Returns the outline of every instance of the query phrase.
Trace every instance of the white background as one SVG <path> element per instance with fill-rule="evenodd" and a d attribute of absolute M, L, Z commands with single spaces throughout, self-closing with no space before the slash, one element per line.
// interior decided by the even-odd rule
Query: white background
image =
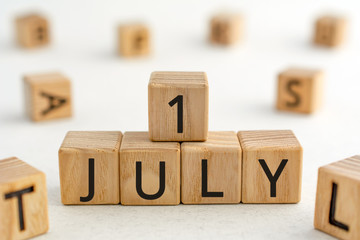
<path fill-rule="evenodd" d="M 49 0 L 40 1 L 28 0 L 24 1 L 0 0 L 0 159 L 15 155 L 47 173 L 49 201 L 50 231 L 37 239 L 109 239 L 158 238 L 257 239 L 329 239 L 328 235 L 313 229 L 313 221 L 317 175 L 317 170 L 319 166 L 360 153 L 360 113 L 359 109 L 360 65 L 360 26 L 360 1 L 316 1 L 312 0 L 292 1 L 282 0 L 262 1 L 258 0 L 226 1 L 191 0 L 163 1 L 159 0 L 145 1 L 134 0 L 128 1 L 104 0 L 100 1 Z M 147 130 L 147 84 L 151 72 L 157 70 L 207 71 L 210 88 L 210 107 L 209 124 L 210 130 L 226 130 L 293 129 L 304 149 L 302 200 L 299 204 L 277 205 L 215 205 L 162 207 L 158 206 L 133 207 L 117 205 L 111 206 L 63 206 L 60 201 L 57 152 L 66 132 L 70 130 L 119 130 L 124 131 Z M 73 82 L 74 116 L 70 119 L 38 123 L 31 122 L 23 114 L 22 74 L 54 71 L 62 71 Z M 302 115 L 277 112 L 274 107 L 276 92 L 276 75 L 289 66 L 321 68 L 326 72 L 325 105 L 316 115 Z M 23 50 L 15 44 L 13 19 L 18 15 L 33 10 L 39 11 L 47 16 L 51 23 L 52 43 L 49 47 L 33 50 Z M 240 45 L 228 48 L 212 46 L 207 41 L 210 15 L 223 8 L 242 12 L 246 21 L 245 36 Z M 153 52 L 150 57 L 129 59 L 116 56 L 116 27 L 119 22 L 143 21 L 151 27 Z M 333 50 L 315 47 L 310 43 L 316 16 L 328 11 L 344 14 L 350 21 L 347 41 L 343 48 Z"/>

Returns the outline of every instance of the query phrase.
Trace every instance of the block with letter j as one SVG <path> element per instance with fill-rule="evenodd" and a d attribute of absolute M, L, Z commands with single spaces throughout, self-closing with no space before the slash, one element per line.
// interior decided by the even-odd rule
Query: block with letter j
<path fill-rule="evenodd" d="M 59 164 L 60 176 L 61 198 L 63 204 L 117 204 L 120 202 L 119 177 L 119 151 L 122 138 L 122 133 L 117 131 L 70 131 L 67 134 L 59 150 Z"/>

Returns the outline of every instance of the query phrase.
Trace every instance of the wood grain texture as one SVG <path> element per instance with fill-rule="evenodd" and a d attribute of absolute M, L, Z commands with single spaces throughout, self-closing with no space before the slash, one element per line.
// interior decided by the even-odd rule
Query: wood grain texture
<path fill-rule="evenodd" d="M 121 204 L 126 205 L 176 205 L 180 203 L 180 143 L 172 142 L 153 142 L 149 140 L 149 136 L 147 132 L 125 132 L 122 145 L 120 151 L 120 164 Z M 143 192 L 150 195 L 157 193 L 160 187 L 159 179 L 160 167 L 160 162 L 165 162 L 165 189 L 162 195 L 156 199 L 150 200 L 142 198 L 138 193 L 136 187 L 136 162 L 141 162 L 141 173 L 142 179 L 141 183 Z"/>
<path fill-rule="evenodd" d="M 345 39 L 345 35 L 347 23 L 346 19 L 342 17 L 329 15 L 325 15 L 318 18 L 315 23 L 314 40 L 313 38 L 314 44 L 329 47 L 336 47 L 342 45 Z"/>
<path fill-rule="evenodd" d="M 228 203 L 240 203 L 241 197 L 241 150 L 238 138 L 235 132 L 210 132 L 207 141 L 203 142 L 185 142 L 181 144 L 181 201 L 185 204 L 205 204 Z M 202 160 L 207 159 L 207 184 L 209 192 L 223 192 L 223 197 L 202 197 L 202 184 L 204 184 L 202 180 Z"/>
<path fill-rule="evenodd" d="M 153 72 L 151 75 L 148 90 L 149 127 L 149 132 L 151 140 L 156 141 L 206 141 L 208 132 L 208 102 L 209 88 L 206 73 L 202 72 Z M 183 128 L 182 132 L 178 133 L 178 110 L 179 104 L 171 106 L 168 103 L 181 94 L 183 97 Z"/>
<path fill-rule="evenodd" d="M 30 14 L 24 16 L 18 17 L 15 22 L 16 23 L 17 41 L 19 45 L 25 48 L 32 48 L 47 45 L 50 41 L 50 35 L 49 24 L 46 18 L 40 15 L 36 14 Z"/>
<path fill-rule="evenodd" d="M 247 203 L 296 203 L 300 201 L 301 195 L 302 158 L 302 147 L 291 130 L 275 130 L 273 131 L 240 131 L 238 134 L 243 153 L 242 184 L 242 202 Z M 287 162 L 276 182 L 276 196 L 272 198 L 270 183 L 269 179 L 264 169 L 260 163 L 260 159 L 264 160 L 272 175 L 275 176 L 277 171 L 285 158 Z"/>
<path fill-rule="evenodd" d="M 90 131 L 86 132 L 68 132 L 59 150 L 59 165 L 60 175 L 61 199 L 63 204 L 117 204 L 120 202 L 119 169 L 119 151 L 122 138 L 122 133 L 118 131 Z M 80 197 L 85 197 L 89 195 L 89 159 L 94 158 L 94 197 L 89 201 L 80 201 Z"/>
<path fill-rule="evenodd" d="M 143 24 L 135 23 L 133 24 L 123 24 L 119 26 L 118 31 L 118 54 L 122 56 L 127 57 L 142 56 L 149 55 L 150 51 L 150 32 L 147 26 Z"/>
<path fill-rule="evenodd" d="M 243 19 L 240 14 L 234 13 L 224 12 L 216 15 L 211 19 L 210 24 L 210 42 L 212 43 L 224 45 L 231 45 L 237 43 L 243 35 Z"/>
<path fill-rule="evenodd" d="M 36 169 L 15 157 L 0 160 L 0 238 L 5 240 L 16 239 L 27 239 L 47 232 L 49 227 L 47 202 L 46 178 L 44 173 Z M 18 197 L 5 198 L 8 194 L 32 187 L 32 191 L 27 193 L 22 194 L 23 218 L 23 230 L 21 230 L 19 212 Z"/>
<path fill-rule="evenodd" d="M 357 155 L 319 168 L 315 210 L 314 224 L 315 228 L 341 239 L 360 239 L 360 209 L 359 205 L 360 201 L 360 156 Z M 330 215 L 331 202 L 333 193 L 333 184 L 337 185 L 336 195 L 334 208 L 335 208 L 334 216 L 335 220 L 344 224 L 348 227 L 348 230 L 343 229 L 333 224 L 331 224 L 329 219 Z"/>
<path fill-rule="evenodd" d="M 24 83 L 25 107 L 26 113 L 32 121 L 41 121 L 67 117 L 71 117 L 72 113 L 71 83 L 69 79 L 60 73 L 47 73 L 43 74 L 39 74 L 25 75 L 23 79 Z"/>
<path fill-rule="evenodd" d="M 276 105 L 278 110 L 288 111 L 302 113 L 313 113 L 321 107 L 323 98 L 323 83 L 324 73 L 320 70 L 297 68 L 290 68 L 278 74 L 278 82 L 277 105 Z"/>

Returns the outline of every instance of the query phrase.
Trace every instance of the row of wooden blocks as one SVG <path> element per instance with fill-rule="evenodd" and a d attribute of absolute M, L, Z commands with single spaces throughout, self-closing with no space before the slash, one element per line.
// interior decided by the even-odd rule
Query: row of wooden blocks
<path fill-rule="evenodd" d="M 130 194 L 124 198 L 135 202 L 141 197 L 142 201 L 164 204 L 161 198 L 176 202 L 180 193 L 174 194 L 179 187 L 183 189 L 182 196 L 189 195 L 188 200 L 199 203 L 222 203 L 221 199 L 241 199 L 239 188 L 243 182 L 243 189 L 248 188 L 242 197 L 251 195 L 258 199 L 265 197 L 267 200 L 281 198 L 286 202 L 300 193 L 300 182 L 294 178 L 302 171 L 292 157 L 300 154 L 295 151 L 287 156 L 289 161 L 277 160 L 284 152 L 265 147 L 256 152 L 256 146 L 271 144 L 273 138 L 275 145 L 288 147 L 286 139 L 281 140 L 273 137 L 266 138 L 262 141 L 257 141 L 264 132 L 255 134 L 246 131 L 239 134 L 247 148 L 243 150 L 243 168 L 239 162 L 240 149 L 237 144 L 232 144 L 233 134 L 230 138 L 230 133 L 213 133 L 216 138 L 221 140 L 204 143 L 186 143 L 181 146 L 184 155 L 181 159 L 189 159 L 180 164 L 178 159 L 180 154 L 179 146 L 175 144 L 163 143 L 163 147 L 158 149 L 152 146 L 161 143 L 146 142 L 147 138 L 141 137 L 142 133 L 130 133 L 128 144 L 121 144 L 125 151 L 119 161 L 126 159 L 125 169 L 120 166 L 122 176 L 115 178 L 120 163 L 111 163 L 111 158 L 116 158 L 117 152 L 110 148 L 95 148 L 95 146 L 120 146 L 120 132 L 106 133 L 69 133 L 60 150 L 60 167 L 62 182 L 62 197 L 66 191 L 81 204 L 94 204 L 101 201 L 119 198 L 120 181 L 124 179 L 121 195 Z M 47 195 L 45 174 L 22 161 L 14 157 L 0 160 L 0 239 L 26 239 L 47 232 L 49 226 L 47 204 Z M 314 227 L 341 239 L 359 239 L 360 235 L 359 193 L 360 189 L 360 155 L 348 158 L 319 168 L 316 199 Z M 297 140 L 287 131 L 295 148 L 299 148 Z M 135 142 L 140 142 L 148 150 L 141 152 Z M 188 179 L 178 180 L 180 174 Z M 179 168 L 181 164 L 181 170 L 176 173 L 173 169 Z M 80 146 L 80 149 L 71 148 L 75 145 Z M 256 159 L 260 157 L 264 157 L 263 162 Z M 252 159 L 247 169 L 245 164 Z M 90 177 L 93 170 L 93 183 Z M 241 167 L 243 177 L 239 175 Z M 157 162 L 152 164 L 149 159 Z M 78 141 L 84 138 L 88 141 Z M 245 186 L 246 179 L 250 180 Z M 98 176 L 104 174 L 103 179 Z M 126 132 L 123 141 L 127 138 Z M 166 147 L 166 151 L 160 152 Z M 71 156 L 67 160 L 66 155 Z M 93 188 L 93 194 L 89 189 Z M 136 195 L 135 191 L 141 193 Z"/>
<path fill-rule="evenodd" d="M 203 141 L 207 139 L 208 121 L 208 81 L 205 73 L 201 72 L 154 72 L 151 76 L 149 84 L 149 127 L 151 139 L 155 141 Z M 49 73 L 45 74 L 35 74 L 24 76 L 25 102 L 27 115 L 34 121 L 40 121 L 65 117 L 70 117 L 72 112 L 71 81 L 65 76 L 58 73 Z M 278 77 L 278 90 L 276 106 L 279 110 L 304 113 L 311 113 L 320 108 L 322 101 L 323 80 L 324 76 L 322 70 L 317 70 L 294 68 L 290 68 L 280 73 Z"/>
<path fill-rule="evenodd" d="M 145 24 L 137 23 L 119 25 L 118 31 L 118 54 L 126 57 L 135 56 L 142 56 L 150 54 L 150 30 Z M 17 38 L 20 45 L 27 48 L 31 48 L 46 45 L 50 42 L 49 24 L 46 18 L 38 14 L 31 14 L 19 17 L 16 21 L 17 31 Z M 210 22 L 210 36 L 209 38 L 212 43 L 224 45 L 230 45 L 238 42 L 243 34 L 243 19 L 240 14 L 234 13 L 228 13 L 224 12 L 213 16 Z M 343 42 L 345 33 L 346 21 L 343 17 L 325 15 L 318 18 L 315 25 L 314 44 L 331 47 L 339 46 Z"/>
<path fill-rule="evenodd" d="M 68 132 L 59 150 L 59 162 L 61 193 L 62 203 L 67 204 L 110 204 L 137 205 L 175 205 L 180 203 L 189 204 L 246 203 L 295 203 L 300 201 L 301 191 L 302 156 L 302 147 L 292 132 L 288 130 L 276 131 L 241 131 L 237 134 L 233 132 L 210 132 L 207 141 L 201 142 L 156 142 L 149 140 L 149 132 L 125 132 L 124 136 L 119 132 Z"/>

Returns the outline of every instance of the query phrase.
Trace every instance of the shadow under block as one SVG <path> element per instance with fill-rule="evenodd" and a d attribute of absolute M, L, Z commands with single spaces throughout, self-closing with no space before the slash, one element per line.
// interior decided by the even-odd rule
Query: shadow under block
<path fill-rule="evenodd" d="M 10 240 L 11 239 L 27 239 L 47 232 L 49 227 L 48 218 L 47 200 L 46 179 L 45 174 L 22 161 L 14 157 L 6 159 L 0 160 L 0 239 Z"/>
<path fill-rule="evenodd" d="M 346 26 L 346 21 L 345 19 L 341 17 L 331 16 L 323 16 L 316 20 L 315 27 L 314 38 L 313 40 L 315 44 L 324 46 L 329 47 L 335 47 L 340 45 L 344 42 Z"/>
<path fill-rule="evenodd" d="M 355 156 L 339 161 L 319 168 L 316 199 L 314 224 L 315 228 L 341 239 L 360 239 L 360 160 L 360 156 Z"/>
<path fill-rule="evenodd" d="M 125 25 L 121 25 L 118 29 L 119 38 L 118 41 L 118 54 L 126 57 L 141 56 L 148 55 L 150 52 L 150 34 L 149 30 L 145 25 L 139 24 L 129 24 Z"/>
<path fill-rule="evenodd" d="M 210 40 L 212 43 L 224 45 L 230 45 L 238 42 L 242 34 L 243 30 L 243 21 L 242 17 L 238 14 L 228 13 L 222 13 L 213 17 L 210 22 Z"/>
<path fill-rule="evenodd" d="M 119 204 L 120 200 L 119 171 L 119 153 L 122 137 L 122 133 L 117 131 L 91 131 L 83 132 L 79 131 L 77 132 L 68 132 L 60 148 L 59 153 L 60 184 L 61 188 L 61 198 L 63 204 Z"/>
<path fill-rule="evenodd" d="M 202 72 L 152 72 L 148 88 L 149 129 L 150 139 L 153 141 L 206 141 L 208 132 L 208 102 L 209 88 L 206 73 Z"/>
<path fill-rule="evenodd" d="M 32 48 L 40 46 L 46 45 L 50 42 L 49 31 L 49 25 L 47 20 L 43 17 L 39 15 L 35 14 L 31 14 L 26 16 L 20 17 L 16 19 L 17 40 L 19 44 L 23 47 L 28 48 Z"/>
<path fill-rule="evenodd" d="M 68 117 L 72 116 L 72 109 L 71 86 L 70 80 L 66 77 L 61 74 L 57 73 L 49 73 L 47 74 L 41 74 L 25 75 L 23 79 L 24 81 L 25 102 L 25 106 L 26 112 L 30 119 L 34 121 L 40 121 Z"/>
<path fill-rule="evenodd" d="M 228 203 L 240 203 L 241 197 L 241 148 L 237 136 L 235 132 L 209 132 L 209 136 L 206 142 L 185 142 L 181 144 L 181 201 L 185 204 L 205 204 Z"/>
<path fill-rule="evenodd" d="M 295 68 L 290 68 L 285 71 L 281 72 L 278 76 L 277 110 L 296 112 L 301 113 L 311 113 L 317 110 L 321 107 L 322 103 L 323 93 L 323 80 L 324 76 L 323 72 L 319 70 L 315 70 Z"/>
<path fill-rule="evenodd" d="M 301 197 L 302 156 L 302 147 L 291 130 L 275 130 L 273 131 L 240 131 L 238 134 L 243 153 L 242 166 L 242 203 L 296 203 L 300 201 Z"/>
<path fill-rule="evenodd" d="M 121 204 L 126 205 L 176 205 L 180 203 L 180 143 L 174 142 L 151 142 L 147 132 L 125 132 L 120 151 L 120 166 Z"/>

